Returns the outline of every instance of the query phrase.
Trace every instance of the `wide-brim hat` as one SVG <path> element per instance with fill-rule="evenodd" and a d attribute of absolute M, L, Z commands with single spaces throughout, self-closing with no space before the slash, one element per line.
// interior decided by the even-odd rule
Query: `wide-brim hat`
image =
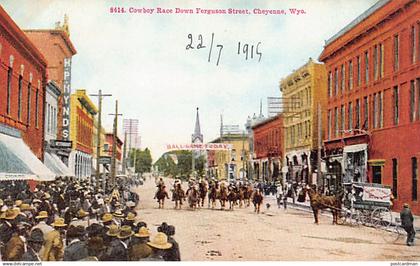
<path fill-rule="evenodd" d="M 20 207 L 22 205 L 23 201 L 21 200 L 16 200 L 15 202 L 15 206 L 18 207 Z"/>
<path fill-rule="evenodd" d="M 168 249 L 172 247 L 172 243 L 169 243 L 168 240 L 167 235 L 161 232 L 160 232 L 156 234 L 152 241 L 146 243 L 150 246 L 159 249 Z"/>
<path fill-rule="evenodd" d="M 90 214 L 82 209 L 80 209 L 77 214 L 78 218 L 83 218 L 89 215 Z"/>
<path fill-rule="evenodd" d="M 128 213 L 126 218 L 125 219 L 125 220 L 130 221 L 134 221 L 136 216 L 135 214 L 130 212 L 131 213 Z"/>
<path fill-rule="evenodd" d="M 409 206 L 409 204 L 408 203 L 405 203 L 404 202 L 403 207 L 408 208 Z"/>
<path fill-rule="evenodd" d="M 113 214 L 113 216 L 120 218 L 124 217 L 125 216 L 122 212 L 121 210 L 116 210 Z"/>
<path fill-rule="evenodd" d="M 110 226 L 108 232 L 107 230 L 106 235 L 111 236 L 113 237 L 118 236 L 120 230 L 119 230 L 118 226 L 113 224 L 113 225 Z"/>
<path fill-rule="evenodd" d="M 132 236 L 134 233 L 131 229 L 131 227 L 127 225 L 123 225 L 125 226 L 122 226 L 120 231 L 119 232 L 117 237 L 120 239 L 124 239 Z"/>
<path fill-rule="evenodd" d="M 30 235 L 27 239 L 27 243 L 28 242 L 43 243 L 44 241 L 43 232 L 39 229 L 35 228 L 37 229 L 32 230 L 32 231 Z"/>
<path fill-rule="evenodd" d="M 68 225 L 66 224 L 65 223 L 63 218 L 56 218 L 52 224 L 51 225 L 51 226 L 58 227 L 65 227 Z"/>
<path fill-rule="evenodd" d="M 113 214 L 109 213 L 106 213 L 102 216 L 101 221 L 104 222 L 108 222 L 112 221 L 113 217 Z"/>
<path fill-rule="evenodd" d="M 38 216 L 34 217 L 37 219 L 48 218 L 49 217 L 47 211 L 43 211 L 39 212 Z"/>
<path fill-rule="evenodd" d="M 149 230 L 145 227 L 143 226 L 137 231 L 139 232 L 133 235 L 136 237 L 143 238 L 147 237 L 151 237 L 150 236 Z"/>
<path fill-rule="evenodd" d="M 7 210 L 2 214 L 0 218 L 2 218 L 8 220 L 13 220 L 17 217 L 20 212 L 18 210 L 14 209 L 9 209 Z"/>
<path fill-rule="evenodd" d="M 19 208 L 20 208 L 21 211 L 29 211 L 33 210 L 33 207 L 26 203 L 22 203 L 24 204 L 21 204 Z"/>

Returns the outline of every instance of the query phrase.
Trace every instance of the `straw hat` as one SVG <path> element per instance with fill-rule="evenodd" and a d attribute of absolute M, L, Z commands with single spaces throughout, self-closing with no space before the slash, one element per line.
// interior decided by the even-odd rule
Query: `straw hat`
<path fill-rule="evenodd" d="M 86 212 L 82 209 L 80 209 L 77 214 L 78 218 L 82 218 L 87 216 L 90 214 Z"/>
<path fill-rule="evenodd" d="M 118 236 L 120 230 L 119 229 L 117 225 L 113 224 L 109 227 L 109 229 L 106 234 L 109 236 L 116 237 L 114 236 Z"/>
<path fill-rule="evenodd" d="M 404 203 L 403 206 L 404 208 L 408 208 L 409 206 L 409 204 L 408 203 Z"/>
<path fill-rule="evenodd" d="M 49 217 L 47 212 L 46 211 L 42 211 L 40 212 L 39 212 L 38 216 L 34 217 L 37 219 L 48 218 Z"/>
<path fill-rule="evenodd" d="M 16 200 L 15 202 L 15 206 L 18 207 L 20 207 L 22 204 L 23 203 L 22 200 Z"/>
<path fill-rule="evenodd" d="M 33 210 L 33 207 L 28 204 L 24 203 L 22 203 L 19 208 L 20 208 L 21 211 L 28 211 Z"/>
<path fill-rule="evenodd" d="M 64 227 L 68 225 L 64 223 L 64 219 L 62 218 L 57 218 L 53 221 L 55 222 L 51 224 L 51 226 L 58 227 Z"/>
<path fill-rule="evenodd" d="M 149 237 L 150 235 L 149 231 L 146 227 L 142 226 L 138 231 L 138 233 L 134 234 L 134 236 L 142 238 L 145 237 Z"/>
<path fill-rule="evenodd" d="M 130 221 L 134 221 L 136 216 L 135 214 L 130 212 L 131 213 L 128 213 L 126 218 L 125 219 L 125 220 Z"/>
<path fill-rule="evenodd" d="M 147 242 L 148 245 L 155 248 L 160 249 L 168 249 L 172 247 L 172 243 L 168 243 L 168 240 L 167 235 L 161 232 L 158 232 L 151 242 Z"/>
<path fill-rule="evenodd" d="M 51 197 L 49 193 L 45 193 L 43 197 L 45 199 L 50 199 Z"/>
<path fill-rule="evenodd" d="M 0 206 L 3 206 L 4 204 L 3 200 L 1 198 L 0 200 Z"/>
<path fill-rule="evenodd" d="M 121 210 L 117 210 L 112 214 L 116 217 L 117 217 L 121 218 L 125 216 L 124 215 Z"/>
<path fill-rule="evenodd" d="M 102 216 L 101 221 L 103 222 L 107 222 L 112 221 L 113 217 L 114 216 L 110 213 L 106 213 Z"/>
<path fill-rule="evenodd" d="M 132 236 L 134 233 L 131 229 L 131 227 L 127 225 L 125 225 L 121 227 L 121 229 L 118 234 L 118 238 L 120 239 L 124 239 Z"/>
<path fill-rule="evenodd" d="M 18 216 L 19 212 L 19 211 L 13 209 L 9 209 L 7 210 L 2 214 L 1 218 L 8 220 L 13 220 Z"/>

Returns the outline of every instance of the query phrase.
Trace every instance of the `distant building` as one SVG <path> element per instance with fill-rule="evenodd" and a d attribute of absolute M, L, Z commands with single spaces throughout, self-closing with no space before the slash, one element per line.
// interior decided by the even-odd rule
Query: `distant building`
<path fill-rule="evenodd" d="M 328 104 L 324 114 L 328 123 L 324 123 L 327 170 L 335 175 L 339 183 L 358 182 L 367 182 L 387 185 L 392 187 L 395 199 L 394 206 L 396 210 L 400 210 L 405 202 L 410 204 L 414 213 L 420 214 L 419 193 L 419 175 L 420 143 L 419 139 L 420 125 L 420 2 L 409 0 L 392 1 L 388 0 L 380 0 L 327 41 L 320 58 L 326 65 L 328 76 L 328 84 L 327 88 Z"/>
<path fill-rule="evenodd" d="M 255 178 L 256 180 L 272 182 L 273 181 L 280 181 L 282 178 L 281 168 L 282 170 L 282 162 L 284 154 L 283 123 L 283 118 L 282 114 L 278 114 L 278 115 L 262 121 L 252 126 L 254 142 L 254 148 L 255 158 L 253 164 L 253 169 L 255 169 Z"/>
<path fill-rule="evenodd" d="M 69 167 L 74 170 L 76 178 L 82 178 L 91 177 L 93 164 L 92 163 L 92 156 L 96 147 L 93 146 L 94 126 L 94 117 L 98 111 L 95 105 L 87 95 L 85 90 L 80 89 L 71 95 L 71 113 L 70 122 L 71 120 L 70 138 L 72 142 L 72 150 L 70 156 Z"/>
<path fill-rule="evenodd" d="M 123 142 L 117 135 L 116 138 L 117 142 L 116 151 L 116 173 L 118 174 L 122 173 L 122 150 Z M 114 134 L 112 133 L 106 133 L 105 135 L 105 139 L 104 150 L 107 151 L 107 156 L 112 157 L 114 141 Z"/>
<path fill-rule="evenodd" d="M 280 81 L 280 87 L 284 103 L 285 101 L 283 114 L 284 126 L 285 152 L 284 165 L 288 167 L 286 179 L 290 182 L 303 182 L 307 184 L 311 184 L 316 182 L 312 177 L 317 167 L 318 131 L 318 105 L 320 105 L 322 111 L 326 104 L 326 95 L 327 91 L 326 84 L 326 74 L 324 64 L 317 63 L 310 58 L 307 63 Z M 322 121 L 323 125 L 326 122 Z"/>

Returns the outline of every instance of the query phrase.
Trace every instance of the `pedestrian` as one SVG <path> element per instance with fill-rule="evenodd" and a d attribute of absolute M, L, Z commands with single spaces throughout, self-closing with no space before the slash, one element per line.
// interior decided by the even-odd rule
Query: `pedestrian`
<path fill-rule="evenodd" d="M 109 243 L 106 250 L 105 250 L 104 254 L 100 260 L 111 261 L 128 261 L 128 254 L 127 245 L 124 240 L 126 239 L 121 240 L 120 237 L 124 237 L 128 235 L 130 235 L 131 229 L 132 228 L 127 227 L 123 227 L 124 232 L 122 233 L 121 234 L 120 230 L 117 225 L 111 225 L 110 228 L 106 234 L 110 239 Z M 127 228 L 130 229 L 128 233 Z"/>
<path fill-rule="evenodd" d="M 23 261 L 41 261 L 41 259 L 39 255 L 39 253 L 43 245 L 44 240 L 43 233 L 40 228 L 37 228 L 32 230 L 30 235 L 27 240 L 26 252 L 23 255 L 21 259 Z"/>
<path fill-rule="evenodd" d="M 54 223 L 50 224 L 54 227 L 54 230 L 48 233 L 45 238 L 45 242 L 42 256 L 41 257 L 42 261 L 59 261 L 63 259 L 64 253 L 64 235 L 65 235 L 64 231 L 67 226 L 64 222 L 64 218 L 56 218 Z"/>
<path fill-rule="evenodd" d="M 25 248 L 24 225 L 20 224 L 18 224 L 15 231 L 10 239 L 6 244 L 2 259 L 5 261 L 20 261 L 22 257 L 25 252 Z"/>
<path fill-rule="evenodd" d="M 145 261 L 164 261 L 163 255 L 164 257 L 165 255 L 166 251 L 172 247 L 172 243 L 168 243 L 168 240 L 167 235 L 162 232 L 158 232 L 152 241 L 147 243 L 152 249 L 151 255 L 146 258 L 140 260 Z"/>
<path fill-rule="evenodd" d="M 91 225 L 86 229 L 86 230 L 88 234 L 87 247 L 89 256 L 92 257 L 101 258 L 106 247 L 105 248 L 104 235 L 104 227 L 99 224 L 95 223 Z"/>
<path fill-rule="evenodd" d="M 407 233 L 407 238 L 406 243 L 409 247 L 414 245 L 415 234 L 416 234 L 413 224 L 414 218 L 410 209 L 408 203 L 404 203 L 403 208 L 403 209 L 400 213 L 400 217 L 402 226 Z"/>
<path fill-rule="evenodd" d="M 165 261 L 181 261 L 180 254 L 179 245 L 175 239 L 173 237 L 175 234 L 175 227 L 172 225 L 168 225 L 167 229 L 166 230 L 168 238 L 168 242 L 172 244 L 172 247 L 168 249 L 163 257 Z"/>
<path fill-rule="evenodd" d="M 16 212 L 11 209 L 8 209 L 1 215 L 2 223 L 0 226 L 0 242 L 1 242 L 3 246 L 11 239 L 16 228 L 15 218 L 17 217 L 17 212 Z M 3 250 L 1 250 L 3 255 Z"/>
<path fill-rule="evenodd" d="M 129 259 L 132 261 L 138 261 L 141 259 L 149 257 L 151 255 L 152 249 L 147 243 L 149 240 L 150 235 L 149 231 L 146 227 L 142 226 L 138 231 L 134 236 L 134 237 L 130 243 L 129 248 Z"/>
<path fill-rule="evenodd" d="M 70 226 L 68 230 L 67 229 L 66 239 L 68 244 L 64 250 L 64 255 L 63 260 L 66 261 L 78 261 L 84 259 L 89 256 L 88 251 L 86 244 L 82 239 L 86 233 L 83 227 L 83 226 L 78 225 L 80 226 Z"/>
<path fill-rule="evenodd" d="M 277 201 L 278 208 L 281 208 L 281 206 L 283 198 L 283 191 L 282 186 L 280 183 L 277 187 L 276 197 Z"/>

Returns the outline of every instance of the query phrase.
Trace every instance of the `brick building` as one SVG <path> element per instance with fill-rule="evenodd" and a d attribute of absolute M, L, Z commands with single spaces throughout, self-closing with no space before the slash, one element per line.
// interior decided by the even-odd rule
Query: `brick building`
<path fill-rule="evenodd" d="M 317 63 L 310 57 L 308 62 L 280 81 L 280 89 L 284 104 L 283 118 L 284 122 L 284 132 L 285 148 L 284 165 L 288 167 L 286 179 L 290 182 L 316 183 L 312 177 L 317 167 L 318 135 L 318 107 L 325 108 L 327 99 L 326 94 L 327 90 L 326 85 L 326 74 L 324 64 Z M 322 121 L 323 125 L 326 122 Z"/>
<path fill-rule="evenodd" d="M 61 92 L 58 98 L 58 108 L 56 116 L 57 130 L 55 139 L 60 140 L 69 140 L 70 117 L 70 113 L 71 77 L 71 59 L 77 52 L 69 37 L 69 32 L 67 18 L 65 15 L 63 26 L 57 25 L 55 29 L 49 29 L 45 30 L 33 29 L 23 30 L 28 37 L 43 54 L 47 61 L 48 78 L 56 84 Z M 66 149 L 61 149 L 63 150 L 57 151 L 57 155 L 67 164 L 70 150 Z"/>
<path fill-rule="evenodd" d="M 283 156 L 284 156 L 284 147 L 283 143 L 284 139 L 283 134 L 283 115 L 279 113 L 279 115 L 269 118 L 252 126 L 254 143 L 254 152 L 255 156 L 254 161 L 254 169 L 256 169 L 256 178 L 271 182 L 272 181 L 280 180 L 282 176 L 281 172 Z"/>
<path fill-rule="evenodd" d="M 122 150 L 123 142 L 117 135 L 116 140 L 117 138 L 116 157 L 116 172 L 117 174 L 122 172 Z M 104 149 L 107 153 L 106 156 L 112 157 L 112 154 L 114 142 L 114 134 L 112 133 L 106 133 L 105 136 Z"/>
<path fill-rule="evenodd" d="M 44 112 L 45 90 L 47 77 L 46 70 L 47 63 L 44 57 L 0 5 L 0 123 L 0 178 L 20 179 L 47 180 L 55 179 L 53 173 L 46 168 L 41 161 L 43 160 L 44 120 Z"/>
<path fill-rule="evenodd" d="M 72 142 L 72 150 L 69 159 L 69 168 L 75 171 L 75 176 L 79 178 L 90 177 L 92 173 L 92 159 L 93 151 L 96 147 L 93 146 L 94 126 L 94 117 L 98 112 L 97 108 L 86 94 L 86 90 L 76 90 L 76 92 L 71 95 L 71 117 L 70 138 Z"/>
<path fill-rule="evenodd" d="M 404 202 L 410 203 L 414 212 L 420 215 L 420 204 L 418 204 L 420 145 L 420 2 L 413 0 L 401 0 L 397 1 L 381 0 L 327 41 L 320 58 L 326 65 L 328 76 L 328 107 L 325 114 L 327 118 L 325 147 L 327 156 L 327 170 L 334 172 L 338 182 L 348 182 L 357 181 L 378 183 L 391 186 L 396 200 L 394 204 L 396 210 L 400 210 Z"/>

